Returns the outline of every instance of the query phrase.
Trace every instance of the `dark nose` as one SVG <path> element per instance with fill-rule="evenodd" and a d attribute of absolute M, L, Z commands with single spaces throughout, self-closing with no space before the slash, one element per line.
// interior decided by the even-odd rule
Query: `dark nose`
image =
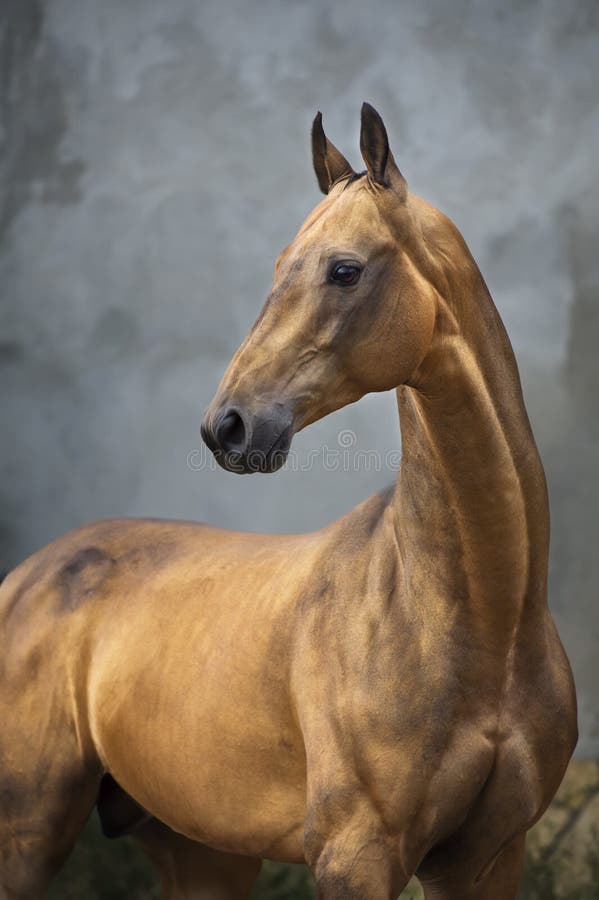
<path fill-rule="evenodd" d="M 247 443 L 247 431 L 243 420 L 240 414 L 234 409 L 228 409 L 215 429 L 215 438 L 218 445 L 221 450 L 226 453 L 232 453 L 242 455 L 246 449 Z"/>
<path fill-rule="evenodd" d="M 213 453 L 218 464 L 228 471 L 243 474 L 249 474 L 255 472 L 274 472 L 283 465 L 287 456 L 293 435 L 293 416 L 291 410 L 280 403 L 272 407 L 264 408 L 251 412 L 247 409 L 231 406 L 219 405 L 214 413 L 208 411 L 201 426 L 201 433 L 204 441 Z"/>

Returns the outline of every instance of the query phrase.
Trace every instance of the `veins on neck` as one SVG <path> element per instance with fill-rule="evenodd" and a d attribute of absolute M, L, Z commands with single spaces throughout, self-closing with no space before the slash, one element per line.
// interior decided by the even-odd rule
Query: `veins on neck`
<path fill-rule="evenodd" d="M 398 531 L 406 561 L 416 582 L 425 577 L 439 583 L 439 592 L 476 611 L 477 620 L 509 629 L 516 626 L 526 603 L 545 603 L 548 535 L 548 513 L 544 475 L 524 405 L 517 368 L 509 340 L 482 278 L 468 251 L 461 279 L 450 272 L 444 283 L 449 299 L 439 298 L 438 317 L 431 347 L 410 385 L 397 389 L 402 437 L 402 462 L 394 497 Z"/>

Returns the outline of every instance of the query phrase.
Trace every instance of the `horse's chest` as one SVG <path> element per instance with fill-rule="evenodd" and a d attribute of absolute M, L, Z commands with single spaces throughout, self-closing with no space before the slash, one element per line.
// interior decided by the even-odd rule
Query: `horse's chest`
<path fill-rule="evenodd" d="M 432 671 L 426 679 L 414 676 L 394 691 L 379 680 L 379 691 L 368 697 L 368 680 L 354 684 L 354 699 L 347 722 L 348 745 L 363 783 L 391 832 L 405 834 L 406 851 L 415 864 L 433 847 L 455 834 L 476 842 L 481 829 L 487 831 L 481 854 L 491 856 L 502 843 L 531 825 L 556 788 L 572 748 L 567 742 L 554 749 L 553 758 L 548 761 L 542 747 L 550 744 L 552 730 L 554 746 L 560 739 L 558 721 L 548 716 L 546 699 L 529 695 L 524 684 L 512 685 L 509 696 L 500 697 L 482 684 L 478 698 L 464 684 L 463 671 L 451 674 Z M 514 701 L 528 695 L 528 718 Z"/>

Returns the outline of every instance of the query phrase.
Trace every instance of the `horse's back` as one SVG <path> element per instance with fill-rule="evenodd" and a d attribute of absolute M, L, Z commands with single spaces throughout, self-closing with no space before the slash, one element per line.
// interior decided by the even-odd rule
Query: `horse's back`
<path fill-rule="evenodd" d="M 57 618 L 76 611 L 88 604 L 99 604 L 104 596 L 117 586 L 116 581 L 163 584 L 176 579 L 179 566 L 189 574 L 200 578 L 212 562 L 228 558 L 241 563 L 243 557 L 256 556 L 264 542 L 275 545 L 281 537 L 229 531 L 194 522 L 154 519 L 115 519 L 95 522 L 70 531 L 38 550 L 0 580 L 0 634 L 6 635 L 26 622 L 29 628 L 34 617 L 54 614 Z"/>

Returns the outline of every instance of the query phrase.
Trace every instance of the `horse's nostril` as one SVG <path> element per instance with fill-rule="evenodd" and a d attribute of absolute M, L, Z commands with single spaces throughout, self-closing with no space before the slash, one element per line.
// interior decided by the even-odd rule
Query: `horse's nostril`
<path fill-rule="evenodd" d="M 231 452 L 242 453 L 245 448 L 246 442 L 246 429 L 243 421 L 240 415 L 234 410 L 228 411 L 219 425 L 216 432 L 216 438 L 222 450 L 226 452 Z"/>
<path fill-rule="evenodd" d="M 206 423 L 202 421 L 200 428 L 201 437 L 208 447 L 212 450 L 214 450 L 214 441 L 212 437 L 211 433 Z"/>

